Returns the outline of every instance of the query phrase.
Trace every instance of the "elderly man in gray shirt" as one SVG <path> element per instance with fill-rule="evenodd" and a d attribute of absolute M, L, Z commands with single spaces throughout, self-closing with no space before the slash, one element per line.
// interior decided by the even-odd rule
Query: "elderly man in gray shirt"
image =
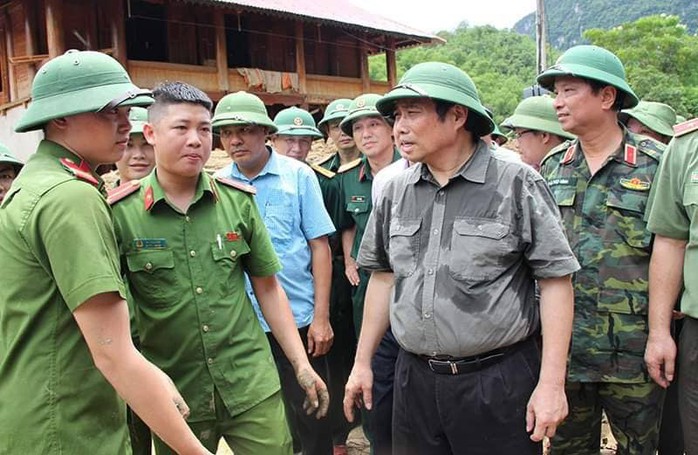
<path fill-rule="evenodd" d="M 551 436 L 568 411 L 564 383 L 573 312 L 571 274 L 580 268 L 565 238 L 555 201 L 540 175 L 524 164 L 498 159 L 479 138 L 492 131 L 493 124 L 480 103 L 475 86 L 465 73 L 449 64 L 421 63 L 410 69 L 396 87 L 377 103 L 382 114 L 395 116 L 394 136 L 403 156 L 418 163 L 389 181 L 370 218 L 358 258 L 360 265 L 372 271 L 354 369 L 348 381 L 344 401 L 345 414 L 351 418 L 355 404 L 371 408 L 371 356 L 389 323 L 401 348 L 396 367 L 393 421 L 393 449 L 395 454 L 446 454 L 457 453 L 540 454 L 542 437 Z M 535 296 L 535 279 L 540 285 L 540 305 Z"/>

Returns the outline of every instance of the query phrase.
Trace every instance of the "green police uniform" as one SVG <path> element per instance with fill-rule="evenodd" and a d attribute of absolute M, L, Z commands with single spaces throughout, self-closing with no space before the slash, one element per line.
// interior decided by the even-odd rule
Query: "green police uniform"
<path fill-rule="evenodd" d="M 350 254 L 353 258 L 357 257 L 360 246 L 372 207 L 372 189 L 373 175 L 367 158 L 365 156 L 347 164 L 339 168 L 341 204 L 336 225 L 338 232 L 356 226 L 356 233 Z M 359 268 L 360 283 L 355 289 L 352 296 L 354 327 L 358 337 L 360 331 L 363 313 L 364 299 L 370 274 Z M 393 162 L 401 158 L 397 148 L 393 153 Z"/>
<path fill-rule="evenodd" d="M 87 346 L 72 314 L 79 305 L 97 294 L 115 292 L 125 295 L 120 274 L 117 245 L 113 234 L 110 210 L 103 195 L 103 182 L 74 154 L 51 141 L 42 141 L 23 169 L 0 207 L 0 219 L 2 270 L 0 277 L 0 330 L 2 337 L 0 344 L 0 453 L 54 453 L 77 454 L 95 453 L 130 454 L 124 403 L 95 366 Z"/>
<path fill-rule="evenodd" d="M 561 435 L 579 441 L 592 430 L 600 429 L 600 422 L 587 420 L 598 414 L 598 403 L 592 406 L 576 399 L 579 395 L 600 396 L 608 413 L 629 417 L 613 420 L 612 428 L 618 422 L 627 422 L 627 428 L 617 428 L 614 433 L 621 444 L 627 447 L 628 441 L 623 440 L 625 432 L 635 433 L 633 441 L 647 447 L 656 446 L 662 394 L 658 386 L 649 379 L 643 358 L 647 335 L 648 275 L 651 236 L 643 219 L 649 193 L 664 147 L 661 143 L 625 130 L 623 144 L 598 172 L 592 176 L 578 142 L 567 142 L 551 152 L 543 162 L 541 172 L 547 181 L 560 209 L 568 238 L 582 268 L 574 275 L 575 314 L 568 372 L 569 390 L 568 396 L 575 412 L 561 428 Z M 581 448 L 553 442 L 556 454 Z M 643 449 L 633 446 L 630 453 L 645 453 Z M 609 383 L 605 387 L 596 383 Z"/>
<path fill-rule="evenodd" d="M 134 182 L 132 194 L 113 195 L 115 226 L 124 271 L 137 313 L 138 329 L 143 354 L 172 378 L 191 409 L 188 421 L 195 433 L 210 450 L 216 451 L 223 416 L 246 419 L 256 413 L 257 430 L 249 429 L 256 437 L 266 438 L 268 445 L 254 444 L 244 435 L 224 434 L 237 453 L 290 453 L 290 441 L 281 400 L 279 380 L 268 343 L 245 291 L 244 273 L 254 276 L 271 276 L 280 270 L 280 265 L 256 206 L 249 186 L 226 180 L 215 181 L 202 172 L 191 207 L 184 214 L 168 202 L 154 172 L 140 182 Z"/>

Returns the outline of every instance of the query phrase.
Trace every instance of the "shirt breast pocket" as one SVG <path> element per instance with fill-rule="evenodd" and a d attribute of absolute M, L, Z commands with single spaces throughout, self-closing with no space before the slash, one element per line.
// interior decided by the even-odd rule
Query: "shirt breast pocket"
<path fill-rule="evenodd" d="M 265 205 L 264 223 L 275 245 L 283 244 L 290 242 L 295 220 L 299 217 L 297 205 L 292 197 L 283 191 L 275 191 L 270 192 L 270 196 Z"/>
<path fill-rule="evenodd" d="M 628 245 L 634 248 L 648 249 L 650 244 L 651 236 L 650 232 L 646 229 L 646 224 L 644 220 L 644 214 L 647 204 L 648 194 L 644 193 L 637 193 L 629 191 L 623 193 L 609 192 L 607 198 L 608 218 L 607 225 L 614 228 L 611 231 L 618 233 Z"/>
<path fill-rule="evenodd" d="M 507 257 L 513 253 L 513 247 L 506 238 L 511 226 L 497 220 L 478 218 L 461 218 L 454 221 L 451 244 L 449 267 L 451 276 L 457 280 L 472 281 L 480 281 L 495 277 L 500 274 L 507 261 Z"/>
<path fill-rule="evenodd" d="M 129 285 L 134 295 L 144 305 L 161 308 L 169 307 L 177 303 L 178 297 L 178 292 L 176 276 L 174 269 L 174 255 L 172 250 L 142 250 L 126 254 Z"/>
<path fill-rule="evenodd" d="M 346 211 L 353 216 L 356 217 L 367 214 L 370 209 L 368 200 L 363 200 L 359 201 L 351 201 L 347 203 L 346 207 Z"/>
<path fill-rule="evenodd" d="M 406 277 L 412 275 L 415 271 L 417 266 L 420 249 L 419 235 L 421 224 L 421 220 L 408 220 L 396 219 L 391 223 L 389 231 L 389 250 L 391 267 L 396 276 Z"/>

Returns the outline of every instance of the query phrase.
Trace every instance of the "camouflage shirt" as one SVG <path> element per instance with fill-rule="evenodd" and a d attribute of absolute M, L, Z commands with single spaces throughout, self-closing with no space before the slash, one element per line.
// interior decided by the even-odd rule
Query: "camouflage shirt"
<path fill-rule="evenodd" d="M 664 148 L 662 144 L 651 139 L 624 130 L 623 144 L 592 177 L 578 141 L 566 142 L 551 152 L 542 162 L 541 173 L 547 181 L 560 209 L 569 242 L 581 265 L 581 270 L 574 275 L 575 307 L 574 325 L 568 372 L 570 381 L 640 383 L 648 380 L 643 358 L 647 335 L 648 277 L 651 237 L 643 219 L 650 188 Z"/>
<path fill-rule="evenodd" d="M 417 164 L 399 173 L 388 182 L 370 217 L 358 258 L 359 266 L 371 271 L 390 271 L 394 273 L 395 283 L 390 317 L 393 333 L 402 347 L 415 354 L 434 355 L 471 356 L 514 344 L 534 334 L 540 327 L 539 311 L 535 295 L 535 278 L 549 278 L 570 275 L 579 268 L 566 240 L 553 197 L 539 174 L 526 165 L 501 159 L 491 153 L 484 141 L 480 141 L 474 155 L 444 186 L 440 186 L 425 165 Z"/>

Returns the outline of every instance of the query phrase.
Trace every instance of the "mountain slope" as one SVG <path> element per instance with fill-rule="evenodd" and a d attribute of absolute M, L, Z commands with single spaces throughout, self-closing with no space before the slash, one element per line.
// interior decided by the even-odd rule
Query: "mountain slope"
<path fill-rule="evenodd" d="M 548 23 L 547 27 L 550 45 L 562 50 L 584 42 L 582 35 L 583 31 L 590 28 L 601 28 L 606 29 L 650 15 L 665 13 L 680 16 L 682 23 L 687 25 L 689 32 L 694 33 L 698 30 L 698 0 L 632 0 L 621 2 L 614 0 L 546 0 L 545 4 Z M 517 22 L 513 27 L 514 31 L 531 36 L 535 36 L 535 14 L 530 14 Z"/>

